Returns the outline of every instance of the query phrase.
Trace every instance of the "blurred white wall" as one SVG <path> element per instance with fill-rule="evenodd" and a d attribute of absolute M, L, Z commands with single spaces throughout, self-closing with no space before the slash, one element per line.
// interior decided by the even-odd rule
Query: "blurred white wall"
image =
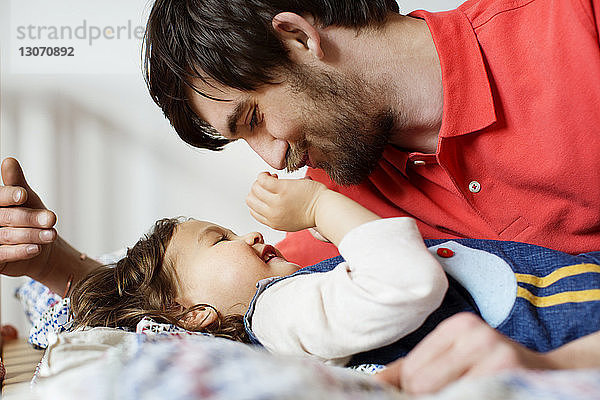
<path fill-rule="evenodd" d="M 124 24 L 130 20 L 135 25 L 143 25 L 148 8 L 146 0 L 108 0 L 104 1 L 58 0 L 52 2 L 15 0 L 0 0 L 0 152 L 2 157 L 13 156 L 21 161 L 30 184 L 59 218 L 57 226 L 59 233 L 76 247 L 92 255 L 106 253 L 132 244 L 160 217 L 184 215 L 214 221 L 241 233 L 256 230 L 263 232 L 267 241 L 275 242 L 284 236 L 261 225 L 251 218 L 245 206 L 244 199 L 254 178 L 260 171 L 269 170 L 268 166 L 243 143 L 235 143 L 220 154 L 191 148 L 181 141 L 149 97 L 141 75 L 139 51 L 140 41 L 136 39 L 98 40 L 91 46 L 84 41 L 62 41 L 46 43 L 20 39 L 15 34 L 17 26 L 63 24 L 79 24 L 84 18 L 88 25 Z M 28 326 L 12 295 L 19 279 L 2 277 L 2 322 L 17 325 L 21 336 L 28 336 Z M 19 56 L 20 46 L 56 45 L 73 46 L 77 54 L 73 59 L 59 58 L 43 60 Z M 454 8 L 462 2 L 457 0 L 419 1 L 399 1 L 403 12 L 424 8 L 434 11 Z"/>

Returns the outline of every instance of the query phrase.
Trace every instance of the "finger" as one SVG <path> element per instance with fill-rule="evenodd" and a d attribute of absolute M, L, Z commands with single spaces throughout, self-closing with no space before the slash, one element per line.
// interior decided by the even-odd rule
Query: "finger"
<path fill-rule="evenodd" d="M 437 386 L 426 380 L 429 376 L 423 375 L 433 367 L 433 375 L 441 371 L 435 371 L 435 366 L 440 365 L 440 361 L 451 352 L 456 341 L 461 337 L 467 334 L 466 330 L 478 324 L 479 322 L 475 316 L 469 313 L 462 313 L 453 316 L 445 320 L 441 323 L 430 333 L 405 357 L 405 361 L 403 365 L 404 371 L 402 378 L 402 384 L 408 390 L 421 393 L 432 386 Z M 450 366 L 443 364 L 444 369 Z"/>
<path fill-rule="evenodd" d="M 439 358 L 441 354 L 449 351 L 452 345 L 451 335 L 447 335 L 439 326 L 430 333 L 413 348 L 406 357 L 405 365 L 408 371 L 403 377 L 405 383 L 411 380 L 420 373 L 421 370 L 434 361 Z"/>
<path fill-rule="evenodd" d="M 255 212 L 255 213 L 259 214 L 264 217 L 265 219 L 268 214 L 269 209 L 270 211 L 270 207 L 259 199 L 251 194 L 246 199 L 246 203 L 250 210 Z"/>
<path fill-rule="evenodd" d="M 41 246 L 34 244 L 22 244 L 18 245 L 0 245 L 0 262 L 5 263 L 10 263 L 10 262 L 26 260 L 34 257 L 38 255 L 41 250 Z M 0 269 L 0 274 L 3 273 L 4 267 L 7 265 L 3 265 Z"/>
<path fill-rule="evenodd" d="M 263 179 L 266 177 L 271 177 L 272 175 L 271 173 L 267 171 L 262 171 L 264 172 L 260 172 L 257 176 L 256 181 L 260 181 L 258 180 Z"/>
<path fill-rule="evenodd" d="M 50 243 L 56 239 L 57 234 L 54 229 L 48 229 L 44 230 L 40 229 L 20 228 L 2 227 L 0 230 L 0 244 L 45 244 Z"/>
<path fill-rule="evenodd" d="M 480 362 L 473 365 L 465 372 L 464 376 L 476 377 L 489 375 L 507 368 L 516 368 L 512 364 L 511 359 L 512 353 L 505 351 L 496 349 L 490 353 L 482 360 Z"/>
<path fill-rule="evenodd" d="M 401 358 L 387 365 L 384 370 L 375 374 L 374 377 L 377 380 L 397 387 L 402 389 L 401 383 L 402 371 L 401 373 L 402 367 L 403 359 Z"/>
<path fill-rule="evenodd" d="M 25 203 L 27 199 L 27 191 L 21 187 L 9 186 L 2 186 L 0 189 L 0 206 L 10 206 L 19 205 Z"/>
<path fill-rule="evenodd" d="M 273 173 L 268 171 L 264 171 L 264 172 L 259 173 L 258 177 L 259 176 L 263 174 L 265 174 L 271 177 L 273 177 L 277 179 L 278 177 L 277 173 Z"/>
<path fill-rule="evenodd" d="M 475 352 L 468 346 L 457 345 L 457 346 L 448 348 L 446 351 L 439 353 L 439 357 L 427 364 L 423 365 L 418 369 L 412 369 L 409 363 L 405 365 L 405 373 L 401 377 L 403 386 L 406 391 L 413 394 L 421 394 L 435 392 L 439 390 L 448 384 L 455 381 L 467 373 L 476 360 Z"/>
<path fill-rule="evenodd" d="M 261 173 L 257 178 L 256 183 L 257 183 L 265 189 L 270 192 L 275 193 L 277 192 L 279 180 L 275 177 L 270 176 L 266 173 Z"/>
<path fill-rule="evenodd" d="M 273 193 L 274 192 L 269 191 L 264 187 L 257 182 L 251 186 L 251 194 L 255 196 L 258 199 L 266 203 L 272 204 L 277 198 L 277 194 Z"/>
<path fill-rule="evenodd" d="M 27 208 L 0 208 L 0 226 L 9 227 L 22 227 L 45 228 L 52 228 L 56 222 L 56 215 L 52 212 L 48 210 L 35 210 Z"/>
<path fill-rule="evenodd" d="M 26 180 L 22 169 L 18 161 L 13 158 L 5 158 L 0 167 L 3 181 L 5 186 L 19 186 L 23 188 L 27 191 L 27 199 L 26 206 L 32 208 L 46 208 L 35 192 L 31 189 Z"/>
<path fill-rule="evenodd" d="M 551 366 L 544 362 L 545 360 L 544 356 L 539 353 L 534 352 L 511 340 L 499 334 L 496 334 L 500 339 L 490 352 L 489 356 L 480 362 L 476 364 L 467 372 L 466 376 L 474 377 L 490 375 L 506 369 L 526 368 L 545 369 L 551 369 Z"/>
<path fill-rule="evenodd" d="M 410 365 L 406 365 L 410 372 L 403 382 L 405 389 L 411 393 L 419 394 L 437 391 L 452 382 L 468 374 L 471 370 L 487 360 L 496 349 L 500 336 L 488 326 L 482 323 L 465 330 L 456 331 L 452 338 L 452 345 L 446 350 L 439 353 L 435 359 L 415 370 Z"/>
<path fill-rule="evenodd" d="M 249 210 L 252 217 L 260 223 L 261 223 L 264 225 L 268 225 L 268 220 L 262 215 L 258 213 L 257 213 L 250 208 Z"/>
<path fill-rule="evenodd" d="M 412 371 L 421 368 L 423 365 L 430 364 L 432 360 L 438 359 L 440 354 L 445 352 L 453 345 L 456 338 L 461 336 L 462 334 L 478 325 L 480 321 L 477 317 L 470 313 L 459 313 L 443 321 L 429 334 L 407 355 L 406 359 L 409 364 Z"/>

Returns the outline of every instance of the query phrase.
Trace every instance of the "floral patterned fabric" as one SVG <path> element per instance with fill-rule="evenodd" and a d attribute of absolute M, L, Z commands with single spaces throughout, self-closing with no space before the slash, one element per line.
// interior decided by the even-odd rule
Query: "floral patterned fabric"
<path fill-rule="evenodd" d="M 189 331 L 175 325 L 156 322 L 149 318 L 145 317 L 136 325 L 136 333 L 148 336 L 161 336 L 178 337 L 182 338 L 188 336 L 213 336 L 207 333 Z"/>
<path fill-rule="evenodd" d="M 37 348 L 46 348 L 53 335 L 70 330 L 73 324 L 70 314 L 70 301 L 69 297 L 64 299 L 60 300 L 43 313 L 37 321 L 35 321 L 31 329 L 28 341 Z"/>
<path fill-rule="evenodd" d="M 120 345 L 106 351 L 83 365 L 63 370 L 59 373 L 39 379 L 31 392 L 21 394 L 15 398 L 37 400 L 58 398 L 66 400 L 84 398 L 88 400 L 131 399 L 206 399 L 210 400 L 319 399 L 356 399 L 491 400 L 597 400 L 600 392 L 600 370 L 548 371 L 513 371 L 490 377 L 459 381 L 436 394 L 422 397 L 409 396 L 393 388 L 381 385 L 368 376 L 342 368 L 328 366 L 306 358 L 295 358 L 276 356 L 258 348 L 214 337 L 186 336 L 176 338 L 159 335 L 145 335 L 130 333 L 120 341 Z M 59 335 L 72 335 L 78 332 Z"/>
<path fill-rule="evenodd" d="M 42 284 L 32 279 L 28 279 L 25 283 L 16 289 L 15 296 L 20 302 L 22 306 L 26 316 L 31 323 L 34 324 L 41 318 L 43 314 L 62 299 L 60 296 L 54 293 L 48 288 Z"/>
<path fill-rule="evenodd" d="M 52 305 L 49 309 L 42 313 L 40 318 L 36 321 L 30 331 L 29 342 L 36 347 L 44 349 L 48 347 L 49 343 L 54 342 L 54 338 L 57 334 L 71 330 L 73 323 L 70 313 L 70 298 L 65 298 Z M 188 331 L 175 325 L 156 322 L 149 318 L 143 318 L 138 324 L 136 328 L 136 332 L 147 336 L 165 336 L 176 337 L 195 336 L 199 335 L 204 336 L 213 336 L 206 333 Z"/>

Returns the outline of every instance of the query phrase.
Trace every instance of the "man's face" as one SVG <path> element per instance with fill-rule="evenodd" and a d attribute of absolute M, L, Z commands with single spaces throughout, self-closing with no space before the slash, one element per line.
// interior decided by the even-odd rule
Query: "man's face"
<path fill-rule="evenodd" d="M 243 139 L 273 168 L 292 171 L 307 165 L 325 170 L 336 183 L 343 185 L 357 184 L 363 181 L 373 170 L 381 156 L 394 124 L 394 116 L 381 100 L 378 88 L 370 87 L 359 78 L 329 73 L 306 67 L 283 73 L 282 83 L 265 86 L 255 92 L 244 92 L 216 85 L 211 89 L 205 84 L 197 84 L 198 89 L 214 97 L 231 101 L 215 101 L 190 91 L 191 105 L 195 112 L 225 137 L 232 140 Z"/>

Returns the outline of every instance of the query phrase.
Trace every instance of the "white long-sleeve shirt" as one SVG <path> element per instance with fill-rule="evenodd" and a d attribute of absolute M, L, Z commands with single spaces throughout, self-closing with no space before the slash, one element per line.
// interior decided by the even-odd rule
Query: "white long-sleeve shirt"
<path fill-rule="evenodd" d="M 268 288 L 257 298 L 252 319 L 252 331 L 267 350 L 277 353 L 291 355 L 311 355 L 323 361 L 337 365 L 345 365 L 354 354 L 388 345 L 417 329 L 433 311 L 439 307 L 447 290 L 448 282 L 441 265 L 427 249 L 413 219 L 404 217 L 377 220 L 362 225 L 349 232 L 340 243 L 339 250 L 345 261 L 329 272 L 305 274 L 281 280 Z"/>

